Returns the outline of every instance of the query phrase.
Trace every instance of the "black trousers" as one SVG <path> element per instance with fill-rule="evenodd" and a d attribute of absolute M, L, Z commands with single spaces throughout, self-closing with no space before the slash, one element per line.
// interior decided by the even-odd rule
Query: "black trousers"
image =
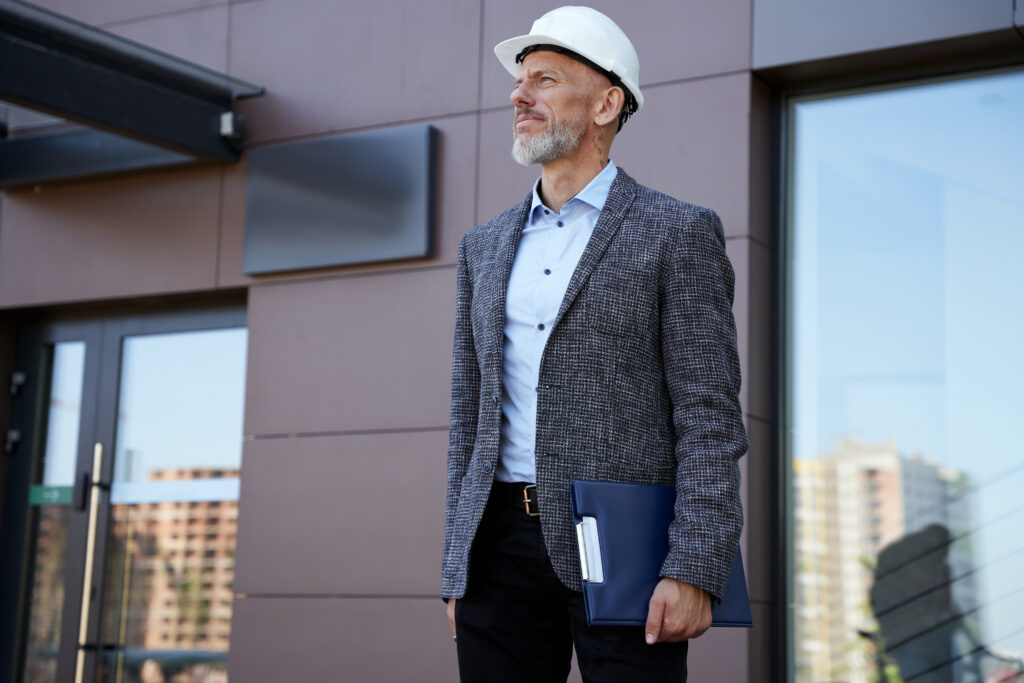
<path fill-rule="evenodd" d="M 492 495 L 472 547 L 466 595 L 456 601 L 455 614 L 460 679 L 464 683 L 533 683 L 564 682 L 570 670 L 573 645 L 582 677 L 585 682 L 685 682 L 688 642 L 646 645 L 643 626 L 587 626 L 583 595 L 564 586 L 553 571 L 542 537 L 539 518 L 527 516 L 521 505 L 511 508 Z"/>

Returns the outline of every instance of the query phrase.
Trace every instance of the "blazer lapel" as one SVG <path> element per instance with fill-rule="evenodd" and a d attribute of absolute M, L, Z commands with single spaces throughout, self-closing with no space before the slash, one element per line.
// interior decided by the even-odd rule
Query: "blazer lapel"
<path fill-rule="evenodd" d="M 609 244 L 621 225 L 626 212 L 632 203 L 636 193 L 636 182 L 619 168 L 591 237 L 571 278 L 554 323 L 557 326 L 606 250 Z M 506 285 L 508 276 L 506 272 Z"/>
<path fill-rule="evenodd" d="M 491 293 L 490 299 L 490 309 L 486 317 L 487 327 L 485 334 L 491 352 L 501 355 L 503 345 L 506 297 L 509 279 L 517 245 L 523 229 L 532 200 L 532 192 L 510 216 L 509 220 L 502 228 L 495 247 L 490 271 L 487 277 L 489 281 L 487 286 Z"/>

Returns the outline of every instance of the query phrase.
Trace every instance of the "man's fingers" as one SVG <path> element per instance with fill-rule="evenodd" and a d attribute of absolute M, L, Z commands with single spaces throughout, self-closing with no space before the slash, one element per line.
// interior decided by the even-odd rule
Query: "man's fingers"
<path fill-rule="evenodd" d="M 454 598 L 449 598 L 447 603 L 447 607 L 446 611 L 451 631 L 454 637 L 456 633 L 454 610 L 456 599 Z"/>
<path fill-rule="evenodd" d="M 699 623 L 692 638 L 696 638 L 699 637 L 709 630 L 712 620 L 710 609 L 702 610 Z"/>
<path fill-rule="evenodd" d="M 660 596 L 656 595 L 650 600 L 648 616 L 645 627 L 645 639 L 648 644 L 652 644 L 658 641 L 661 631 L 665 608 L 665 604 L 663 600 Z"/>

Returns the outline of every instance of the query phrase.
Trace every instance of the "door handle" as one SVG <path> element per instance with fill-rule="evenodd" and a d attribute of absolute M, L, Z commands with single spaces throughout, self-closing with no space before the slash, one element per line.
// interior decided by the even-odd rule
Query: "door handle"
<path fill-rule="evenodd" d="M 73 501 L 75 510 L 82 511 L 86 509 L 91 479 L 91 473 L 81 472 L 75 483 L 73 493 Z"/>
<path fill-rule="evenodd" d="M 89 511 L 80 619 L 77 658 L 75 672 L 75 683 L 83 682 L 87 645 L 89 614 L 91 607 L 93 570 L 99 507 L 100 492 L 103 487 L 101 480 L 102 473 L 103 445 L 97 441 L 94 445 L 93 466 L 90 485 L 86 487 L 83 480 L 83 491 L 89 489 Z M 83 510 L 85 501 L 83 494 L 82 505 Z"/>

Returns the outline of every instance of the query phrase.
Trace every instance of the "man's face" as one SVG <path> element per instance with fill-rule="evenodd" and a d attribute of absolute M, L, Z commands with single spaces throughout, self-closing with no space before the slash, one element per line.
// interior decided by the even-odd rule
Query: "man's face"
<path fill-rule="evenodd" d="M 512 156 L 522 165 L 545 164 L 570 155 L 578 149 L 590 124 L 590 111 L 597 88 L 595 77 L 599 76 L 586 66 L 567 56 L 549 51 L 537 51 L 526 56 L 522 63 L 510 97 L 515 107 Z"/>

